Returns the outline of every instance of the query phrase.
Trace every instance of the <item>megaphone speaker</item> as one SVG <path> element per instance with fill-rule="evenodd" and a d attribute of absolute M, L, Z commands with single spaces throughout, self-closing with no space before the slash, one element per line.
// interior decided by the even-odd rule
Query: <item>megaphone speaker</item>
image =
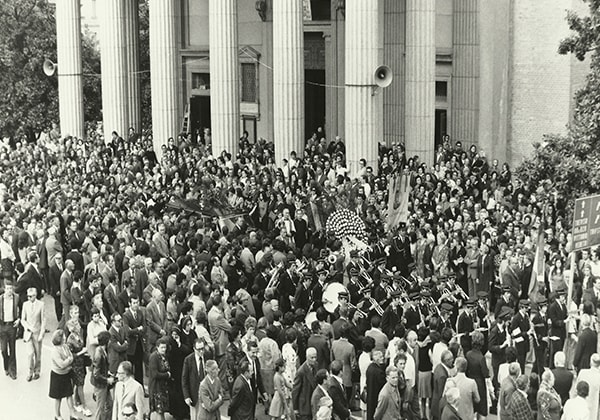
<path fill-rule="evenodd" d="M 43 64 L 43 70 L 45 74 L 49 77 L 54 75 L 56 73 L 58 65 L 54 63 L 50 60 L 46 59 Z"/>
<path fill-rule="evenodd" d="M 374 81 L 377 86 L 381 88 L 388 87 L 392 83 L 393 79 L 393 72 L 388 66 L 382 65 L 375 70 L 374 77 Z"/>

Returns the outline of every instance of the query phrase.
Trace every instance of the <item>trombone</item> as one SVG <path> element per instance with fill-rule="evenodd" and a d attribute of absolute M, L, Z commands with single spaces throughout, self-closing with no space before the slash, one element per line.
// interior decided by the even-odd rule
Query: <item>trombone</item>
<path fill-rule="evenodd" d="M 369 301 L 371 304 L 371 306 L 369 310 L 375 310 L 379 316 L 382 316 L 384 312 L 384 311 L 380 304 L 372 297 L 371 298 L 370 296 Z"/>
<path fill-rule="evenodd" d="M 363 311 L 357 308 L 357 306 L 349 302 L 347 304 L 349 309 L 355 309 L 357 313 L 361 316 L 365 318 L 368 318 L 368 314 Z"/>

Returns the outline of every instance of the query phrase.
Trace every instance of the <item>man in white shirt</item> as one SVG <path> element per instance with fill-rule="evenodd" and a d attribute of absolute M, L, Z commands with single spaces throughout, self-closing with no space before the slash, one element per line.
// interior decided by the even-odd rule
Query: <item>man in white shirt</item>
<path fill-rule="evenodd" d="M 116 373 L 117 378 L 119 382 L 115 385 L 115 392 L 114 396 L 112 420 L 143 420 L 144 416 L 147 411 L 145 406 L 144 393 L 144 389 L 142 385 L 133 378 L 133 368 L 131 362 L 127 361 L 123 361 L 118 366 Z M 129 404 L 135 404 L 137 411 L 134 417 L 127 417 L 123 415 L 123 408 Z"/>
<path fill-rule="evenodd" d="M 27 301 L 23 304 L 22 313 L 22 324 L 24 328 L 23 340 L 27 345 L 29 352 L 29 374 L 27 377 L 27 381 L 40 378 L 41 357 L 42 347 L 42 342 L 46 329 L 46 321 L 44 311 L 44 303 L 37 299 L 37 289 L 33 287 L 27 289 Z"/>
<path fill-rule="evenodd" d="M 563 414 L 561 420 L 586 420 L 591 418 L 590 416 L 588 403 L 586 400 L 589 394 L 589 384 L 585 381 L 580 381 L 576 387 L 576 391 L 577 395 L 566 402 L 563 410 Z"/>

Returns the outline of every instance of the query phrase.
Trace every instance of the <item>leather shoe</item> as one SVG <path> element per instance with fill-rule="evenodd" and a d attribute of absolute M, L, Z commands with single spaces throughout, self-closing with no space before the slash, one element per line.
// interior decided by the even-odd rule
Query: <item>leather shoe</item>
<path fill-rule="evenodd" d="M 29 383 L 32 379 L 32 375 L 28 375 L 26 379 Z"/>
<path fill-rule="evenodd" d="M 17 378 L 17 375 L 15 374 L 11 374 L 10 377 L 14 380 L 18 379 Z"/>
<path fill-rule="evenodd" d="M 37 373 L 33 375 L 33 380 L 36 380 L 40 378 L 40 375 Z"/>
<path fill-rule="evenodd" d="M 10 376 L 10 375 L 9 371 L 5 370 L 5 374 L 6 376 Z"/>

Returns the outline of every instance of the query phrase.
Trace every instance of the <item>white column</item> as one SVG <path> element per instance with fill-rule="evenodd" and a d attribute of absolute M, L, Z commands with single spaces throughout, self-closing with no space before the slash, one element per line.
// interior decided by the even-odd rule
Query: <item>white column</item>
<path fill-rule="evenodd" d="M 159 158 L 161 154 L 161 145 L 166 144 L 169 138 L 177 136 L 181 128 L 181 123 L 179 116 L 178 84 L 179 80 L 179 20 L 180 0 L 149 0 L 149 32 L 152 112 L 153 139 L 154 149 Z"/>
<path fill-rule="evenodd" d="M 240 137 L 239 86 L 237 22 L 237 0 L 209 0 L 209 28 L 211 91 L 211 130 L 212 152 L 216 157 L 224 150 L 235 155 L 238 150 L 238 142 Z"/>
<path fill-rule="evenodd" d="M 83 85 L 82 77 L 80 0 L 57 0 L 56 5 L 57 46 L 59 106 L 60 128 L 62 136 L 70 135 L 80 138 L 84 137 Z"/>
<path fill-rule="evenodd" d="M 359 168 L 359 161 L 364 158 L 373 169 L 377 171 L 378 142 L 382 141 L 383 131 L 383 95 L 381 91 L 374 92 L 374 74 L 377 67 L 381 64 L 382 52 L 381 48 L 382 44 L 380 25 L 379 0 L 346 0 L 346 23 L 345 32 L 346 36 L 345 59 L 345 112 L 346 160 L 351 175 L 355 175 Z"/>
<path fill-rule="evenodd" d="M 127 76 L 128 100 L 128 123 L 129 127 L 133 127 L 138 132 L 142 129 L 141 124 L 141 104 L 139 70 L 139 10 L 138 8 L 139 0 L 125 0 L 125 22 L 126 52 Z"/>
<path fill-rule="evenodd" d="M 454 0 L 453 25 L 453 61 L 452 92 L 451 99 L 452 103 L 450 123 L 450 134 L 453 143 L 459 139 L 467 150 L 472 144 L 478 145 L 479 102 L 479 0 Z"/>
<path fill-rule="evenodd" d="M 121 137 L 126 138 L 128 129 L 128 102 L 126 52 L 125 21 L 125 2 L 121 0 L 103 0 L 100 10 L 100 16 L 101 20 L 100 27 L 101 67 L 103 122 L 105 141 L 110 141 L 112 132 L 116 131 Z"/>
<path fill-rule="evenodd" d="M 275 158 L 278 166 L 282 166 L 282 159 L 289 157 L 290 152 L 296 151 L 299 156 L 303 155 L 304 140 L 304 103 L 305 99 L 304 84 L 304 40 L 303 17 L 303 0 L 278 0 L 273 2 L 273 106 Z"/>
<path fill-rule="evenodd" d="M 434 158 L 435 104 L 435 0 L 406 0 L 406 37 L 405 82 L 405 142 L 407 159 L 418 154 L 420 161 L 432 166 Z"/>

